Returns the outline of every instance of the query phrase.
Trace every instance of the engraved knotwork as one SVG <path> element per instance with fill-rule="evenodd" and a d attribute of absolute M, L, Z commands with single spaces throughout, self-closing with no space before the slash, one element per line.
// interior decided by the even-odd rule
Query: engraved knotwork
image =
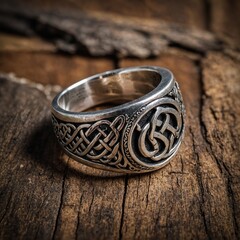
<path fill-rule="evenodd" d="M 122 159 L 122 155 L 119 149 L 119 142 L 120 132 L 124 126 L 125 120 L 125 116 L 119 116 L 112 121 L 106 120 L 101 120 L 96 122 L 92 124 L 87 123 L 76 126 L 75 124 L 58 122 L 53 115 L 53 123 L 56 135 L 59 141 L 64 148 L 75 155 L 91 161 L 99 161 L 105 164 L 116 165 L 120 163 Z"/>
<path fill-rule="evenodd" d="M 175 153 L 181 142 L 184 128 L 183 115 L 184 107 L 182 103 L 181 94 L 175 85 L 171 92 L 167 95 L 144 106 L 131 117 L 125 131 L 123 139 L 125 155 L 131 164 L 138 169 L 143 169 L 147 170 L 150 168 L 156 167 L 157 168 L 163 164 Z"/>
<path fill-rule="evenodd" d="M 155 109 L 155 112 L 152 117 L 150 121 L 141 127 L 138 123 L 137 126 L 137 130 L 141 132 L 138 141 L 138 147 L 141 153 L 144 157 L 149 158 L 154 161 L 160 161 L 163 157 L 167 157 L 169 153 L 173 146 L 175 138 L 179 138 L 179 132 L 181 125 L 181 118 L 180 114 L 176 109 L 169 107 L 162 107 L 160 106 Z M 147 143 L 148 140 L 148 145 Z"/>

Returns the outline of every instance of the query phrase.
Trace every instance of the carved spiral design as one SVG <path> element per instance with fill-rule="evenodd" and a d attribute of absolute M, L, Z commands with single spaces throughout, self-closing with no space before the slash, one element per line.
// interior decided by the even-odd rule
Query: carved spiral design
<path fill-rule="evenodd" d="M 130 118 L 124 134 L 123 140 L 124 146 L 123 150 L 128 159 L 136 168 L 148 170 L 150 168 L 158 168 L 174 154 L 179 146 L 182 138 L 184 127 L 184 109 L 181 96 L 177 85 L 175 85 L 171 92 L 166 96 L 152 102 L 145 106 Z"/>

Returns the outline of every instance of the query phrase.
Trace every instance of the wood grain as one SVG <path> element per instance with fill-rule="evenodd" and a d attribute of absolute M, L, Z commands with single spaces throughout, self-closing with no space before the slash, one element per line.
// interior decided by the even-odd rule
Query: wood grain
<path fill-rule="evenodd" d="M 209 3 L 210 12 L 209 21 L 209 26 L 208 30 L 209 30 L 215 33 L 225 39 L 228 43 L 229 44 L 236 48 L 239 48 L 240 36 L 240 27 L 239 29 L 240 21 L 238 15 L 239 15 L 240 5 L 240 1 L 236 0 L 235 1 L 219 0 L 221 1 L 214 0 L 210 0 Z"/>
<path fill-rule="evenodd" d="M 9 73 L 15 73 L 19 77 L 30 79 L 32 81 L 44 84 L 57 84 L 66 87 L 79 80 L 94 74 L 109 70 L 114 68 L 114 62 L 110 59 L 100 58 L 94 59 L 86 57 L 69 56 L 40 51 L 41 52 L 20 52 L 17 54 L 13 51 L 4 51 L 0 53 L 0 68 L 2 72 Z"/>
<path fill-rule="evenodd" d="M 161 171 L 136 177 L 111 175 L 99 170 L 95 170 L 78 164 L 63 155 L 54 140 L 49 119 L 48 103 L 44 94 L 33 88 L 6 80 L 1 80 L 1 90 L 10 94 L 1 94 L 1 99 L 4 104 L 1 108 L 5 114 L 1 118 L 3 127 L 1 147 L 3 155 L 1 183 L 3 196 L 2 206 L 2 236 L 19 236 L 23 238 L 28 235 L 47 238 L 53 235 L 57 239 L 71 239 L 76 238 L 91 239 L 105 239 L 109 237 L 127 239 L 176 238 L 187 239 L 198 238 L 203 239 L 208 237 L 219 238 L 238 239 L 238 232 L 239 170 L 238 158 L 239 154 L 239 122 L 236 117 L 239 113 L 239 108 L 232 107 L 232 99 L 238 103 L 239 88 L 233 88 L 232 84 L 239 85 L 238 71 L 239 63 L 226 56 L 219 55 L 212 53 L 203 62 L 202 71 L 198 65 L 184 56 L 167 55 L 155 60 L 149 60 L 143 64 L 169 66 L 176 73 L 182 88 L 188 114 L 186 136 L 179 153 L 170 164 Z M 224 128 L 222 133 L 212 127 L 223 122 L 229 129 Z M 216 77 L 216 68 L 221 68 L 222 64 L 228 64 L 228 72 L 218 72 Z M 132 64 L 141 64 L 135 60 L 125 60 L 120 66 L 128 66 Z M 13 232 L 8 231 L 13 224 L 17 224 L 21 227 Z M 201 100 L 201 80 L 204 84 L 203 95 L 208 97 Z M 216 80 L 218 88 L 224 88 L 224 95 L 219 91 L 214 90 Z M 47 218 L 49 222 L 48 226 L 39 224 L 43 219 Z M 208 112 L 212 108 L 218 115 L 217 119 Z M 225 160 L 221 147 L 224 143 L 227 159 Z M 219 80 L 231 77 L 232 81 L 227 83 Z M 19 121 L 24 123 L 27 128 L 19 128 Z M 230 118 L 226 120 L 226 113 L 222 111 L 223 105 Z M 31 214 L 24 214 L 27 205 Z M 45 216 L 46 211 L 51 213 L 53 218 Z M 233 143 L 236 143 L 234 156 L 232 152 Z M 31 228 L 27 229 L 25 222 L 30 222 Z M 14 107 L 15 117 L 10 117 Z M 17 170 L 13 177 L 9 172 Z M 234 130 L 230 130 L 230 126 L 234 126 Z M 217 141 L 211 139 L 217 137 Z M 17 211 L 18 207 L 23 210 Z M 54 204 L 55 208 L 50 209 Z M 15 149 L 10 151 L 5 149 Z"/>
<path fill-rule="evenodd" d="M 3 0 L 3 4 L 12 6 L 14 3 L 15 7 L 21 7 L 33 9 L 49 10 L 54 12 L 59 11 L 66 9 L 70 11 L 94 12 L 111 13 L 115 15 L 121 15 L 127 18 L 132 16 L 145 19 L 154 19 L 158 20 L 160 19 L 166 21 L 170 23 L 177 23 L 183 24 L 190 27 L 195 27 L 204 29 L 206 25 L 205 19 L 206 9 L 206 5 L 204 1 L 187 0 L 177 1 L 173 0 L 169 0 L 155 1 L 157 0 L 139 1 L 136 0 L 128 1 L 121 0 L 109 1 L 83 0 L 79 1 L 75 0 L 67 1 L 61 0 L 55 1 L 57 0 L 48 1 L 50 0 L 44 0 L 40 2 L 36 0 Z"/>
<path fill-rule="evenodd" d="M 145 20 L 144 23 L 141 19 L 131 18 L 125 19 L 124 17 L 105 14 L 92 14 L 68 12 L 66 11 L 54 13 L 50 12 L 42 12 L 37 10 L 29 12 L 24 8 L 16 9 L 0 8 L 0 28 L 11 30 L 11 32 L 20 33 L 23 35 L 37 35 L 48 41 L 53 42 L 58 50 L 70 54 L 83 54 L 97 57 L 102 56 L 109 56 L 146 58 L 156 56 L 166 50 L 167 46 L 173 46 L 184 48 L 201 53 L 204 53 L 209 50 L 213 50 L 222 49 L 223 42 L 209 32 L 187 28 L 178 24 L 168 24 L 162 21 Z"/>
<path fill-rule="evenodd" d="M 56 52 L 56 49 L 54 45 L 41 40 L 38 38 L 28 38 L 14 35 L 6 34 L 2 33 L 0 36 L 0 52 L 9 52 L 7 51 L 15 52 L 13 51 L 20 52 L 43 52 L 41 53 L 48 52 Z"/>
<path fill-rule="evenodd" d="M 204 29 L 213 32 L 228 41 L 228 43 L 237 47 L 240 40 L 239 19 L 238 15 L 240 10 L 240 2 L 236 0 L 227 1 L 229 0 L 184 0 L 180 1 L 172 0 L 163 0 L 159 1 L 155 0 L 141 1 L 140 2 L 136 0 L 128 1 L 121 0 L 109 1 L 83 0 L 79 1 L 75 0 L 68 1 L 60 0 L 51 0 L 53 1 L 45 0 L 40 2 L 37 0 L 2 0 L 2 6 L 15 6 L 15 8 L 38 9 L 37 10 L 58 12 L 64 9 L 70 12 L 80 12 L 78 11 L 89 13 L 98 12 L 103 14 L 101 15 L 111 14 L 123 16 L 126 20 L 130 17 L 135 17 L 145 19 L 153 19 L 157 21 L 161 20 L 171 24 L 176 24 L 177 23 L 187 26 L 185 27 Z"/>
<path fill-rule="evenodd" d="M 40 40 L 12 36 L 11 40 L 13 48 L 6 44 L 0 50 L 0 71 L 5 73 L 0 76 L 0 233 L 0 239 L 152 239 L 240 239 L 240 211 L 240 166 L 239 162 L 240 150 L 240 54 L 231 43 L 215 50 L 205 47 L 205 51 L 199 52 L 196 45 L 189 49 L 182 45 L 168 45 L 164 51 L 156 57 L 147 59 L 107 57 L 98 58 L 78 55 L 71 56 L 58 53 Z M 141 175 L 124 175 L 102 171 L 85 166 L 67 157 L 57 144 L 50 121 L 50 99 L 56 91 L 55 84 L 64 87 L 84 77 L 110 69 L 138 65 L 157 65 L 171 69 L 179 83 L 182 91 L 187 113 L 187 124 L 184 141 L 176 157 L 163 170 Z M 129 22 L 117 17 L 113 19 L 129 29 Z M 214 46 L 216 37 L 212 35 L 207 41 Z M 166 25 L 173 39 L 180 35 L 174 35 L 170 25 Z M 197 41 L 206 43 L 205 36 L 200 34 Z M 24 50 L 26 42 L 35 47 Z M 189 42 L 194 41 L 194 36 L 189 34 Z M 23 81 L 19 77 L 27 78 L 32 81 Z M 140 20 L 131 23 L 131 28 Z M 13 72 L 18 78 L 8 73 Z M 7 37 L 0 38 L 6 42 Z M 199 33 L 198 29 L 193 31 Z"/>

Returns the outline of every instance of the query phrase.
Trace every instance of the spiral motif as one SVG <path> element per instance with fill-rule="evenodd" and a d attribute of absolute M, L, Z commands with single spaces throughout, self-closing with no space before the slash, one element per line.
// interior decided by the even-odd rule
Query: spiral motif
<path fill-rule="evenodd" d="M 177 150 L 180 145 L 184 129 L 184 118 L 185 110 L 182 102 L 182 98 L 177 83 L 170 93 L 164 97 L 156 100 L 141 108 L 130 118 L 123 137 L 123 150 L 128 160 L 136 169 L 140 169 L 148 171 L 149 169 L 158 168 L 170 159 L 170 158 Z"/>

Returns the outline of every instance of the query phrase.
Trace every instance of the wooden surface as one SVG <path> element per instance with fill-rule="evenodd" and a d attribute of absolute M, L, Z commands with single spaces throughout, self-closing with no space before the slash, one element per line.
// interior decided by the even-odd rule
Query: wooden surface
<path fill-rule="evenodd" d="M 88 12 L 80 18 L 93 22 L 104 21 L 102 28 L 110 34 L 109 47 L 120 42 L 115 38 L 114 32 L 122 31 L 129 34 L 128 38 L 123 38 L 121 45 L 126 50 L 123 55 L 116 51 L 102 53 L 100 58 L 96 52 L 79 50 L 71 52 L 67 40 L 61 37 L 68 35 L 71 29 L 63 29 L 63 35 L 52 40 L 53 33 L 44 37 L 39 31 L 30 37 L 23 36 L 24 31 L 35 31 L 23 16 L 21 36 L 4 32 L 0 34 L 0 165 L 0 239 L 240 239 L 240 101 L 240 54 L 236 45 L 239 43 L 239 30 L 237 24 L 232 24 L 235 20 L 234 15 L 239 6 L 238 1 L 233 2 L 231 7 L 227 1 L 220 0 L 215 6 L 213 1 L 191 1 L 172 17 L 167 14 L 172 11 L 173 1 L 166 1 L 165 8 L 160 2 L 159 9 L 155 7 L 157 3 L 153 1 L 137 5 L 137 10 L 122 10 L 112 4 L 83 1 L 82 10 L 100 10 L 111 9 L 108 14 Z M 187 112 L 187 124 L 184 141 L 176 157 L 164 169 L 148 174 L 131 176 L 105 172 L 81 165 L 63 154 L 55 139 L 50 120 L 50 105 L 52 97 L 62 88 L 84 77 L 107 70 L 136 65 L 159 65 L 171 69 L 179 83 L 183 94 Z M 135 49 L 130 47 L 131 43 L 140 46 L 140 52 L 150 48 L 135 43 L 139 37 L 143 43 L 153 36 L 165 46 L 146 55 L 137 55 Z M 8 18 L 1 16 L 0 24 L 11 24 L 13 31 L 18 32 L 12 16 Z M 226 19 L 232 26 L 231 34 L 225 34 Z M 54 4 L 43 0 L 42 8 L 51 9 Z M 149 19 L 139 26 L 140 19 L 130 17 L 147 16 Z M 84 45 L 86 38 L 79 38 L 74 47 Z M 77 11 L 77 0 L 68 4 L 68 14 L 73 4 Z M 223 10 L 228 7 L 232 9 L 233 14 L 229 17 Z M 32 13 L 36 22 L 42 10 Z M 34 1 L 24 1 L 33 6 L 40 5 Z M 174 25 L 179 18 L 185 26 Z M 58 39 L 64 43 L 64 49 L 59 48 Z M 59 9 L 65 5 L 64 1 L 59 1 Z M 49 30 L 50 20 L 43 29 Z M 170 23 L 162 23 L 157 18 L 165 20 Z M 96 34 L 95 39 L 101 39 L 100 35 Z M 115 16 L 116 12 L 125 16 Z M 152 32 L 155 27 L 157 34 Z M 196 14 L 191 13 L 194 8 Z M 135 33 L 140 32 L 140 36 Z"/>

